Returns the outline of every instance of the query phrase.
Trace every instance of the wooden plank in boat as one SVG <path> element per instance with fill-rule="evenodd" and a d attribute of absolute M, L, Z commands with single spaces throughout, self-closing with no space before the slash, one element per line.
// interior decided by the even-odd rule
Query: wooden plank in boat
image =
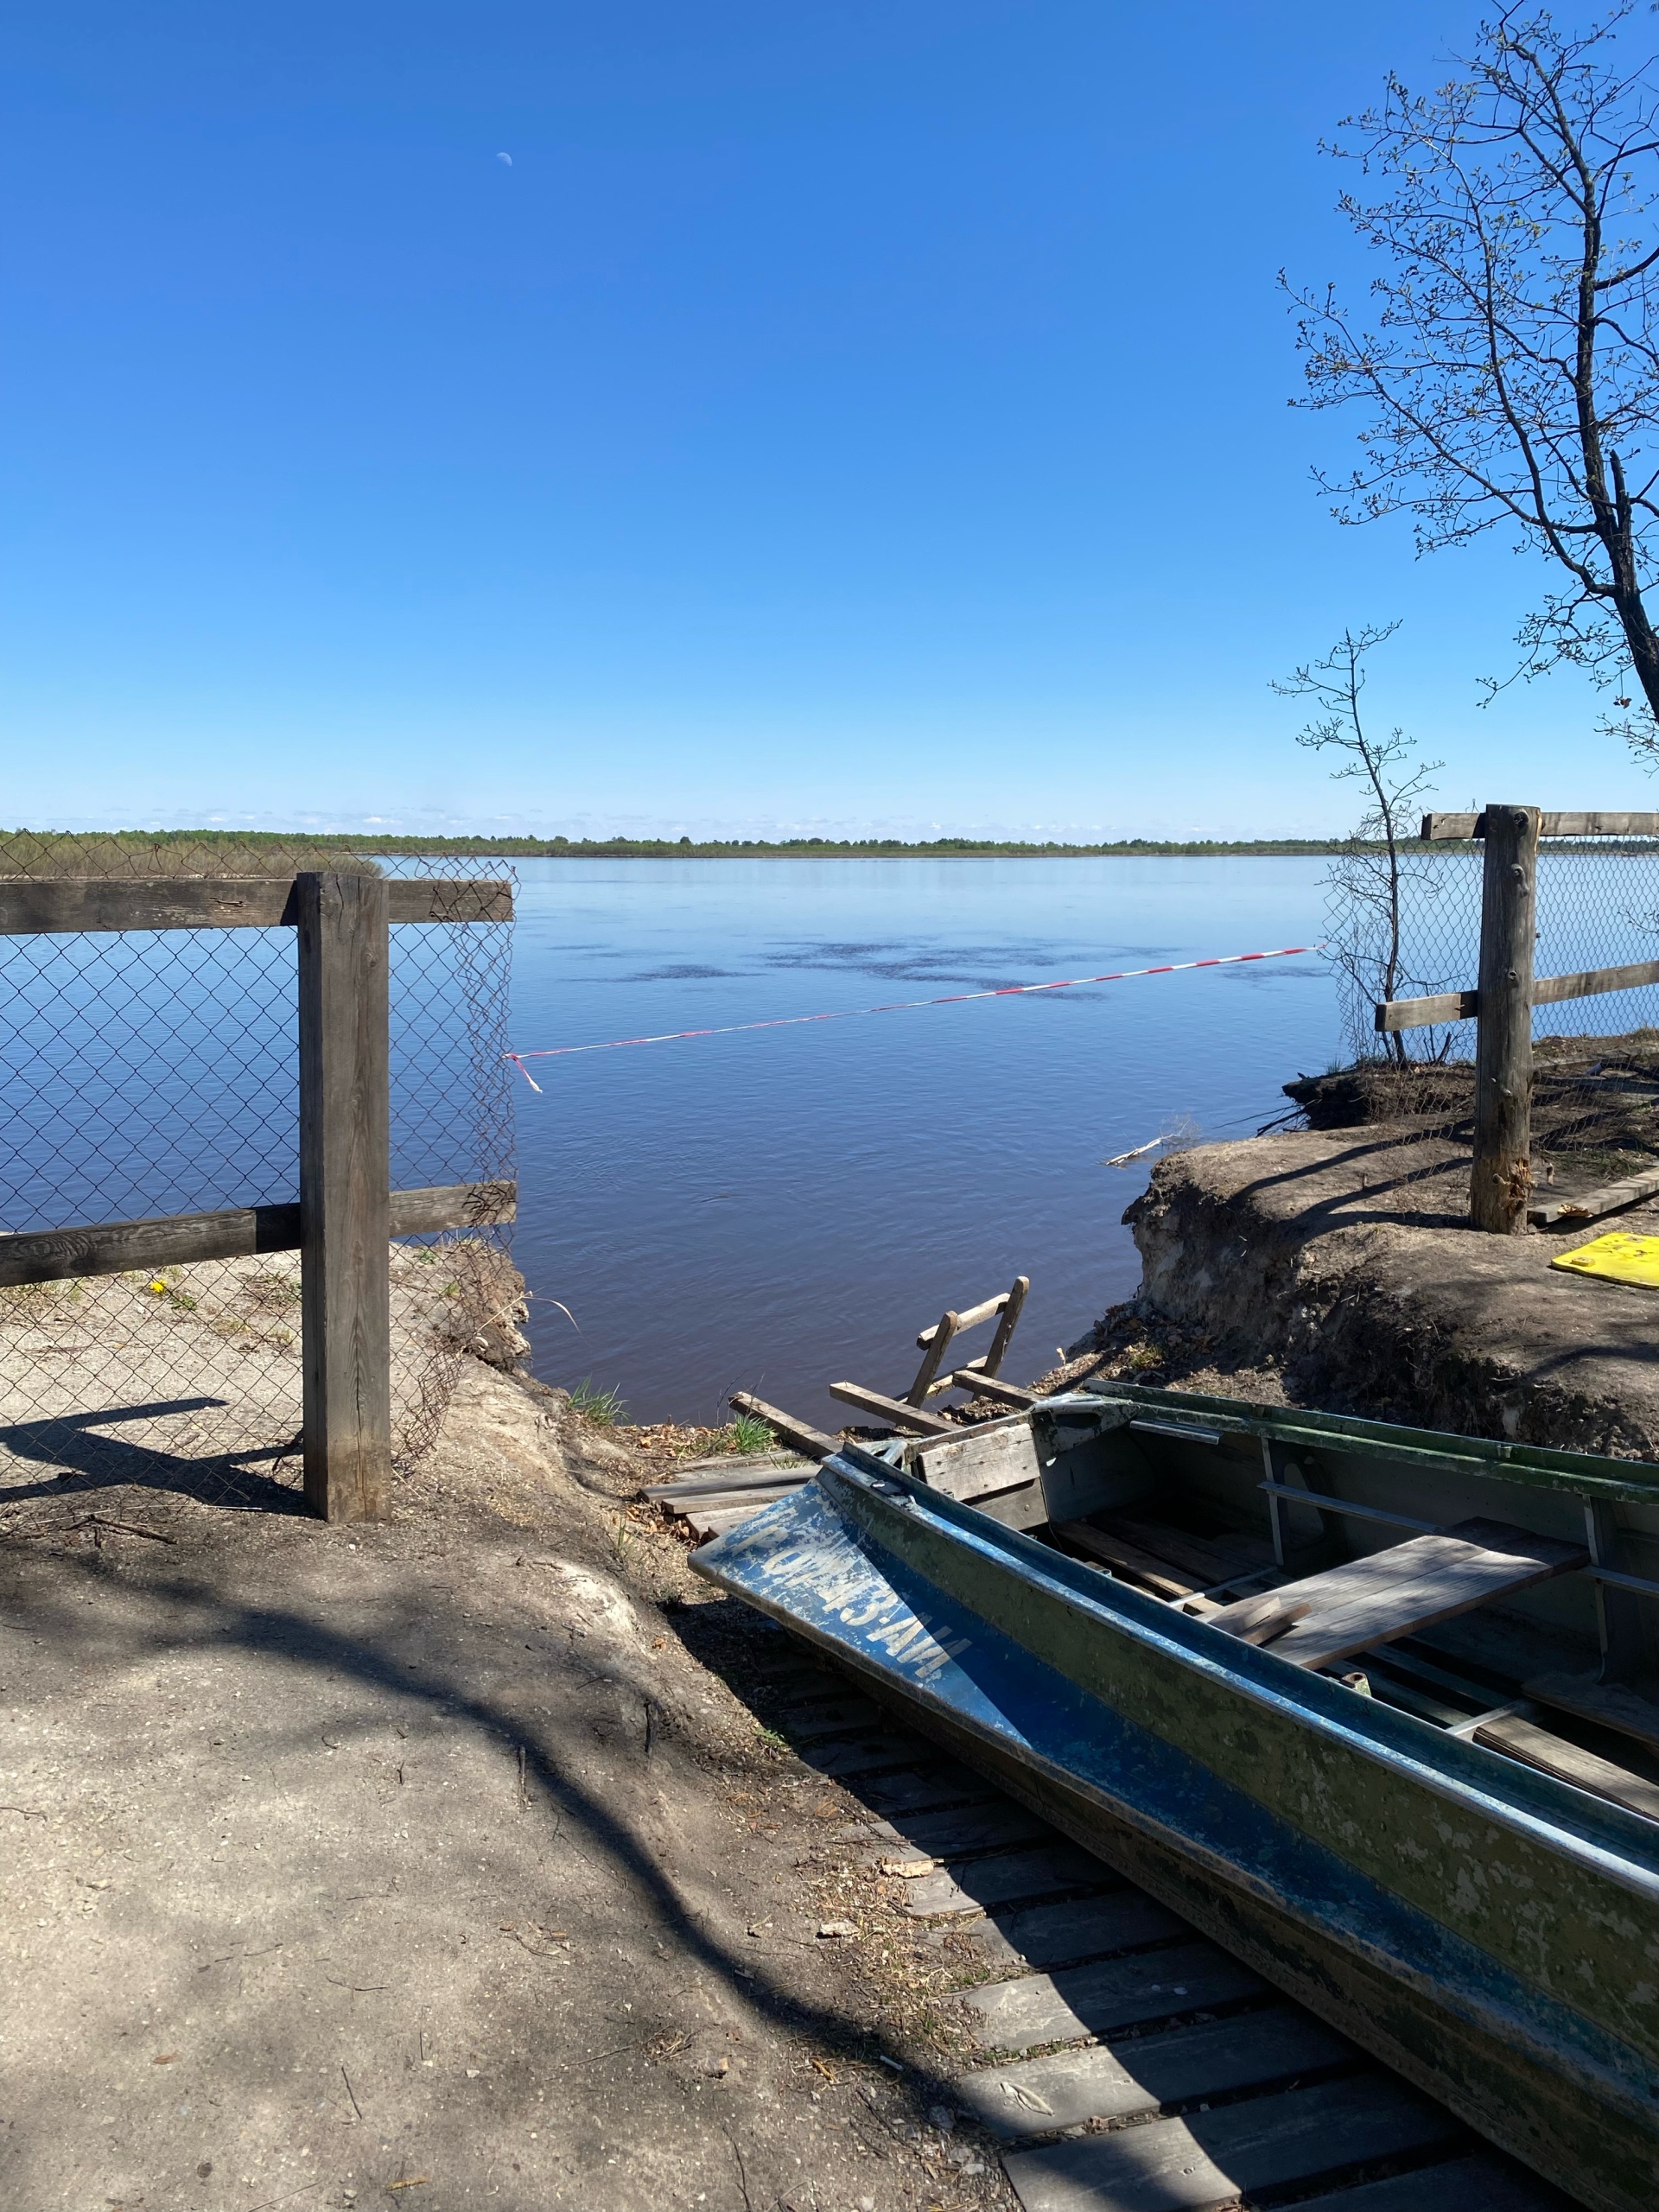
<path fill-rule="evenodd" d="M 959 2001 L 973 2014 L 972 2031 L 986 2048 L 1013 2050 L 1090 2035 L 1102 2036 L 1146 2021 L 1266 1993 L 1266 1986 L 1247 1967 L 1208 1942 L 1202 1941 L 1093 1964 L 980 1985 L 962 1993 Z"/>
<path fill-rule="evenodd" d="M 1557 1673 L 1532 1677 L 1522 1684 L 1526 1695 L 1640 1741 L 1659 1751 L 1659 1705 L 1627 1684 L 1598 1682 L 1593 1675 L 1576 1675 Z"/>
<path fill-rule="evenodd" d="M 1317 1668 L 1376 1644 L 1383 1644 L 1587 1562 L 1585 1548 L 1485 1519 L 1475 1519 L 1405 1542 L 1283 1586 L 1279 1593 L 1288 1606 L 1312 1600 L 1313 1610 L 1266 1647 L 1276 1655 L 1304 1667 Z M 1258 1605 L 1253 1599 L 1207 1617 L 1211 1625 L 1223 1629 Z"/>
<path fill-rule="evenodd" d="M 1547 2183 L 1484 2154 L 1449 2161 L 1385 2179 L 1297 2202 L 1294 2212 L 1573 2212 L 1569 2200 Z"/>
<path fill-rule="evenodd" d="M 1353 2046 L 1310 2015 L 1284 2005 L 1211 2023 L 1128 2038 L 1115 2050 L 1105 2044 L 986 2069 L 957 2078 L 952 2085 L 953 2101 L 1004 2141 L 1056 2131 L 1096 2120 L 1128 2118 L 1194 2098 L 1223 2094 L 1352 2058 Z M 1469 2212 L 1484 2212 L 1481 2199 L 1473 2199 Z"/>
<path fill-rule="evenodd" d="M 1585 1790 L 1619 1804 L 1649 1820 L 1659 1822 L 1659 1788 L 1619 1766 L 1556 1736 L 1518 1716 L 1506 1715 L 1472 1731 L 1472 1740 Z"/>
<path fill-rule="evenodd" d="M 1155 1942 L 1194 1935 L 1190 1924 L 1144 1892 L 1127 1888 L 1097 1897 L 1003 1910 L 972 1930 L 975 1948 L 985 1964 L 1010 1972 L 1020 1965 L 1032 1970 L 1051 1969 Z"/>
<path fill-rule="evenodd" d="M 1199 1586 L 1187 1579 L 1178 1579 L 1167 1564 L 1122 1537 L 1108 1534 L 1085 1521 L 1066 1520 L 1053 1523 L 1054 1533 L 1078 1549 L 1109 1567 L 1132 1574 L 1162 1599 L 1177 1599 L 1189 1596 Z"/>
<path fill-rule="evenodd" d="M 905 1908 L 912 1916 L 932 1917 L 971 1915 L 1017 1900 L 1030 1901 L 1075 1891 L 1090 1885 L 1122 1886 L 1120 1876 L 1079 1847 L 1065 1841 L 1041 1847 L 1002 1853 L 917 1878 L 906 1884 Z"/>
<path fill-rule="evenodd" d="M 1166 1563 L 1167 1568 L 1192 1579 L 1195 1587 L 1205 1588 L 1274 1565 L 1274 1556 L 1271 1542 L 1243 1534 L 1206 1539 L 1123 1514 L 1111 1516 L 1109 1529 Z"/>
<path fill-rule="evenodd" d="M 1336 2168 L 1429 2148 L 1461 2133 L 1456 2120 L 1387 2076 L 1371 2074 L 1262 2097 L 1125 2130 L 1066 2140 L 1005 2156 L 1006 2171 L 1027 2212 L 1188 2212 L 1322 2176 Z"/>
<path fill-rule="evenodd" d="M 963 1503 L 1037 1483 L 1042 1468 L 1028 1421 L 1017 1414 L 973 1428 L 955 1430 L 948 1436 L 922 1439 L 907 1447 L 905 1457 L 908 1469 L 930 1487 Z"/>

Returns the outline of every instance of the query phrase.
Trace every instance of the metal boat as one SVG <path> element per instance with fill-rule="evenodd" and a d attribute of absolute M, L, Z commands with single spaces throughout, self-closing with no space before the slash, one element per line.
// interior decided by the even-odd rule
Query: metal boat
<path fill-rule="evenodd" d="M 1104 1382 L 952 1435 L 842 1446 L 810 1483 L 693 1554 L 696 1571 L 810 1640 L 894 1708 L 1580 2202 L 1613 2212 L 1651 2212 L 1659 2183 L 1659 1709 L 1649 1694 L 1659 1630 L 1659 1466 Z"/>

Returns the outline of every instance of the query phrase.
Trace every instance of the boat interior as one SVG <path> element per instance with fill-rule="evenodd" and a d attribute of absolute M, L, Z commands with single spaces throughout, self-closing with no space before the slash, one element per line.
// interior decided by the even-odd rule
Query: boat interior
<path fill-rule="evenodd" d="M 885 1454 L 914 1478 L 1191 1616 L 1440 1728 L 1659 1823 L 1659 1467 L 1120 1383 L 1103 1383 L 952 1434 L 894 1440 Z"/>

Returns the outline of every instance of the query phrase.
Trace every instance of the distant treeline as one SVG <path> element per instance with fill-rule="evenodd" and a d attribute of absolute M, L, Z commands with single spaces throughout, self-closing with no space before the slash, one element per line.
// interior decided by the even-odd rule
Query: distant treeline
<path fill-rule="evenodd" d="M 1354 841 L 1287 838 L 1242 841 L 1127 839 L 1095 844 L 945 837 L 933 840 L 798 838 L 779 841 L 499 836 L 496 837 L 289 833 L 198 830 L 79 833 L 18 830 L 0 833 L 0 873 L 9 853 L 29 855 L 29 871 L 74 873 L 76 858 L 93 856 L 145 873 L 142 861 L 153 857 L 153 874 L 188 873 L 190 853 L 208 861 L 264 854 L 285 864 L 297 853 L 568 858 L 588 859 L 1075 857 L 1327 855 L 1356 849 Z"/>

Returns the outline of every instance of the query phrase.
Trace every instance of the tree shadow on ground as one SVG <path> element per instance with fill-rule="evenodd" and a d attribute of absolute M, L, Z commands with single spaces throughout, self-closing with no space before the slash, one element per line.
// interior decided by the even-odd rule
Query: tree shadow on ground
<path fill-rule="evenodd" d="M 100 1433 L 108 1425 L 162 1419 L 222 1408 L 226 1402 L 208 1396 L 102 1408 L 74 1414 L 56 1415 L 0 1427 L 0 1451 L 17 1462 L 51 1466 L 59 1471 L 35 1482 L 0 1480 L 0 1503 L 16 1503 L 35 1498 L 70 1497 L 117 1488 L 170 1493 L 230 1510 L 293 1515 L 306 1510 L 299 1482 L 299 1442 L 193 1458 Z M 258 1461 L 293 1466 L 291 1480 L 259 1470 Z"/>

